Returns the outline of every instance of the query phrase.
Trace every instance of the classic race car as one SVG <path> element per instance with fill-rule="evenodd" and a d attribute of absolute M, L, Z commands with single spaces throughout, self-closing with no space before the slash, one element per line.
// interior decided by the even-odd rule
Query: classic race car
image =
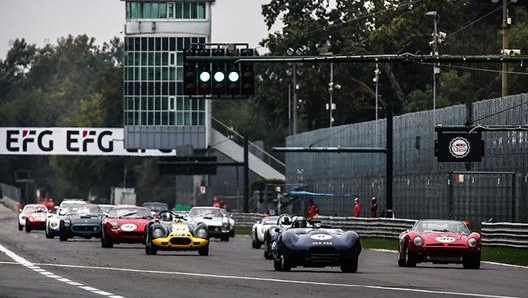
<path fill-rule="evenodd" d="M 464 222 L 452 220 L 418 220 L 411 229 L 401 233 L 399 237 L 399 243 L 398 266 L 414 267 L 417 263 L 428 262 L 443 264 L 454 263 L 462 263 L 464 268 L 475 269 L 480 269 L 481 251 L 481 236 L 477 233 L 471 232 Z"/>
<path fill-rule="evenodd" d="M 160 212 L 158 217 L 148 222 L 145 232 L 145 251 L 147 255 L 156 254 L 158 250 L 173 251 L 198 251 L 199 255 L 206 256 L 209 254 L 209 237 L 207 224 L 201 223 L 195 224 L 187 221 L 184 217 L 178 215 L 168 210 Z"/>
<path fill-rule="evenodd" d="M 209 228 L 208 235 L 213 238 L 219 238 L 223 241 L 228 241 L 232 233 L 234 236 L 234 231 L 231 231 L 231 223 L 230 218 L 227 214 L 224 209 L 216 207 L 200 206 L 202 207 L 193 207 L 189 212 L 188 218 L 190 222 L 196 225 L 203 223 Z"/>
<path fill-rule="evenodd" d="M 264 217 L 256 222 L 252 227 L 251 231 L 252 243 L 252 248 L 260 248 L 263 243 L 264 243 L 264 237 L 266 232 L 270 227 L 275 226 L 277 225 L 277 221 L 279 217 L 280 216 L 266 216 L 268 217 Z"/>
<path fill-rule="evenodd" d="M 61 241 L 66 241 L 75 236 L 86 238 L 97 237 L 97 238 L 101 237 L 101 227 L 103 216 L 102 210 L 95 204 L 75 204 L 61 209 L 59 214 L 60 218 L 59 228 L 60 230 L 59 235 Z"/>
<path fill-rule="evenodd" d="M 46 221 L 46 225 L 45 232 L 46 238 L 52 239 L 56 236 L 60 236 L 60 223 L 61 219 L 66 213 L 66 208 L 70 206 L 82 205 L 86 205 L 87 203 L 86 201 L 75 199 L 64 199 L 59 206 L 55 206 L 54 211 L 49 213 Z"/>
<path fill-rule="evenodd" d="M 316 267 L 339 266 L 342 272 L 357 272 L 359 256 L 362 249 L 360 242 L 359 235 L 353 231 L 344 231 L 340 229 L 319 228 L 320 224 L 313 221 L 313 227 L 308 227 L 308 221 L 302 217 L 297 217 L 293 219 L 291 227 L 281 232 L 273 243 L 271 248 L 274 268 L 277 271 L 289 271 L 294 267 L 300 266 L 305 267 Z"/>
<path fill-rule="evenodd" d="M 145 226 L 153 217 L 150 209 L 144 207 L 134 206 L 116 206 L 111 210 L 109 211 L 108 216 L 103 219 L 102 224 L 101 246 L 104 248 L 111 248 L 114 244 L 121 243 L 144 243 L 145 239 Z"/>
<path fill-rule="evenodd" d="M 22 230 L 25 226 L 25 231 L 29 233 L 32 230 L 44 230 L 45 228 L 46 220 L 48 212 L 47 206 L 40 204 L 27 204 L 19 214 L 18 225 L 18 230 Z"/>
<path fill-rule="evenodd" d="M 144 207 L 148 208 L 152 213 L 152 215 L 157 216 L 161 211 L 168 210 L 168 204 L 164 202 L 145 202 L 141 205 Z"/>

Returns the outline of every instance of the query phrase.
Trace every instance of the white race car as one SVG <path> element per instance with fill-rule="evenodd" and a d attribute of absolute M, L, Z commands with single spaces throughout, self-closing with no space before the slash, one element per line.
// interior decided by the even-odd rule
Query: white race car
<path fill-rule="evenodd" d="M 193 224 L 196 226 L 201 223 L 207 224 L 209 231 L 209 237 L 214 238 L 220 238 L 221 241 L 229 241 L 230 236 L 232 232 L 231 227 L 230 217 L 226 214 L 224 209 L 216 207 L 198 206 L 200 207 L 193 207 L 189 212 L 188 219 L 189 223 Z"/>
<path fill-rule="evenodd" d="M 279 217 L 280 216 L 266 216 L 268 217 L 264 217 L 256 222 L 252 227 L 251 238 L 252 236 L 252 247 L 257 249 L 261 247 L 261 246 L 264 242 L 264 237 L 266 232 L 271 226 L 275 226 L 278 224 L 277 221 Z"/>

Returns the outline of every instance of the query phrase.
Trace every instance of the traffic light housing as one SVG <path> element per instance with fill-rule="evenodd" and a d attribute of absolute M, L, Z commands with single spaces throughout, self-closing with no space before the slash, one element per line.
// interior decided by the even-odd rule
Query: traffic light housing
<path fill-rule="evenodd" d="M 232 98 L 242 98 L 255 93 L 253 63 L 251 62 L 238 62 L 242 58 L 254 56 L 254 50 L 247 47 L 245 43 L 243 49 L 237 46 L 241 44 L 220 44 L 216 45 L 210 44 L 193 45 L 192 48 L 184 51 L 184 95 L 197 96 L 208 96 Z"/>
<path fill-rule="evenodd" d="M 225 94 L 226 88 L 226 61 L 214 61 L 210 64 L 212 64 L 212 86 L 213 94 L 218 95 Z M 212 49 L 212 57 L 221 57 L 225 56 L 225 50 L 220 48 L 215 48 L 217 49 Z"/>
<path fill-rule="evenodd" d="M 196 56 L 196 49 L 186 49 L 184 52 L 184 67 L 183 65 L 184 71 L 184 94 L 197 94 L 198 87 L 197 74 L 197 63 L 193 61 L 190 61 L 185 57 L 190 56 Z"/>
<path fill-rule="evenodd" d="M 211 94 L 211 84 L 212 80 L 211 75 L 211 63 L 208 61 L 199 61 L 198 64 L 198 95 L 206 95 Z M 211 50 L 203 47 L 198 49 L 197 56 L 211 57 Z"/>
<path fill-rule="evenodd" d="M 246 95 L 253 95 L 255 90 L 254 83 L 254 79 L 253 62 L 241 62 L 240 72 L 241 74 L 241 94 Z M 253 56 L 253 49 L 242 49 L 239 54 L 243 57 L 249 57 Z"/>

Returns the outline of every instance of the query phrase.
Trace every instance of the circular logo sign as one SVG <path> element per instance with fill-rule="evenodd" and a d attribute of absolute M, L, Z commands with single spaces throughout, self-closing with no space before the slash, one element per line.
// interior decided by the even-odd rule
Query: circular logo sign
<path fill-rule="evenodd" d="M 456 158 L 462 158 L 466 157 L 469 153 L 471 148 L 470 145 L 469 141 L 465 138 L 461 137 L 454 137 L 449 144 L 449 151 L 452 156 Z"/>
<path fill-rule="evenodd" d="M 314 234 L 316 235 L 311 235 L 310 238 L 314 240 L 320 240 L 318 241 L 328 240 L 332 239 L 332 236 L 331 235 L 323 234 Z"/>
<path fill-rule="evenodd" d="M 451 243 L 455 241 L 456 239 L 452 237 L 438 237 L 434 239 L 437 241 L 443 243 Z"/>
<path fill-rule="evenodd" d="M 138 227 L 134 224 L 128 223 L 126 224 L 125 224 L 121 226 L 121 230 L 128 232 L 131 231 L 133 231 Z"/>

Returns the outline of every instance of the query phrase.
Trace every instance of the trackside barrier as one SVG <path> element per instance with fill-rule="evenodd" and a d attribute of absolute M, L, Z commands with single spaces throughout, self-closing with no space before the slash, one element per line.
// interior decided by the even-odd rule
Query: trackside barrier
<path fill-rule="evenodd" d="M 496 223 L 482 222 L 481 232 L 482 240 L 482 245 L 497 246 L 501 246 L 521 248 L 528 248 L 528 224 L 524 223 L 518 223 L 498 222 Z"/>
<path fill-rule="evenodd" d="M 369 237 L 393 239 L 397 239 L 400 233 L 412 227 L 416 220 L 406 219 L 384 218 L 365 218 L 345 217 L 319 216 L 318 218 L 321 222 L 323 226 L 328 226 L 334 228 L 340 228 L 344 230 L 354 230 L 362 237 Z M 493 223 L 483 222 L 481 230 L 482 242 L 483 245 L 509 247 L 528 248 L 528 224 L 516 223 L 505 223 L 507 222 Z M 262 214 L 256 213 L 232 213 L 237 225 L 243 227 L 251 227 L 258 220 L 262 218 Z"/>
<path fill-rule="evenodd" d="M 384 238 L 397 239 L 400 233 L 412 227 L 416 220 L 404 219 L 382 218 L 364 218 L 346 217 L 320 216 L 316 220 L 320 220 L 322 225 L 345 230 L 353 230 L 363 237 L 369 237 Z M 251 227 L 258 220 L 262 218 L 262 214 L 254 213 L 233 213 L 233 217 L 237 225 L 243 227 Z"/>

